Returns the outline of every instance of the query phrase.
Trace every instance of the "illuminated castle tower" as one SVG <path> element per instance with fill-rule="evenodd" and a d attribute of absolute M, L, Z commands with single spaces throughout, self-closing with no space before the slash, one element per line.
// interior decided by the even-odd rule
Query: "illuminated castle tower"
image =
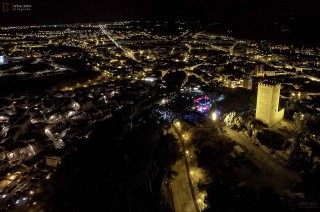
<path fill-rule="evenodd" d="M 265 71 L 264 64 L 258 64 L 255 66 L 254 73 L 257 77 L 264 77 L 265 75 Z"/>
<path fill-rule="evenodd" d="M 245 88 L 249 90 L 253 89 L 252 88 L 252 80 L 251 73 L 246 73 L 246 74 L 243 81 L 243 88 Z"/>
<path fill-rule="evenodd" d="M 278 84 L 274 82 L 264 82 L 258 84 L 257 104 L 256 105 L 256 118 L 269 126 L 270 126 L 283 119 L 284 113 L 284 109 L 278 112 L 279 102 L 281 84 Z"/>

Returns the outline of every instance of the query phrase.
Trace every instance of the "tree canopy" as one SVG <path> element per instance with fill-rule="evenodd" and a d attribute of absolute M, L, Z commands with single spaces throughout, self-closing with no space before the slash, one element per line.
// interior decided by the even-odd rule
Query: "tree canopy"
<path fill-rule="evenodd" d="M 48 188 L 53 195 L 47 200 L 47 211 L 159 211 L 167 211 L 166 205 L 161 205 L 162 199 L 160 189 L 163 178 L 171 169 L 175 162 L 180 157 L 178 141 L 170 134 L 163 135 L 161 125 L 156 126 L 152 123 L 148 122 L 136 128 L 126 136 L 124 138 L 114 137 L 101 125 L 94 133 L 89 140 L 79 147 L 78 151 L 64 159 L 63 162 L 54 175 L 52 183 L 48 185 Z M 99 141 L 96 140 L 100 137 Z"/>

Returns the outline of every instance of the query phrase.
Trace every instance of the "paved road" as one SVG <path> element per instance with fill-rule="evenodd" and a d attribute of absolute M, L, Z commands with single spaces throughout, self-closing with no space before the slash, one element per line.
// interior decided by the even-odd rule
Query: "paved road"
<path fill-rule="evenodd" d="M 254 146 L 250 141 L 249 143 L 247 138 L 242 134 L 235 131 L 227 127 L 223 127 L 226 131 L 226 135 L 230 138 L 246 148 L 246 154 L 249 159 L 256 164 L 257 167 L 269 176 L 270 180 L 277 192 L 281 194 L 286 189 L 290 188 L 297 182 L 301 181 L 301 178 L 293 171 L 289 170 L 279 163 L 273 159 L 272 159 L 270 155 L 266 153 L 259 147 Z"/>
<path fill-rule="evenodd" d="M 196 209 L 194 204 L 192 195 L 187 176 L 187 171 L 185 166 L 184 159 L 180 159 L 179 162 L 178 160 L 173 168 L 174 172 L 175 170 L 178 174 L 178 175 L 172 182 L 172 188 L 173 198 L 174 202 L 175 212 L 196 212 Z"/>
<path fill-rule="evenodd" d="M 175 212 L 197 212 L 194 201 L 192 195 L 190 185 L 188 179 L 187 171 L 185 162 L 185 158 L 181 158 L 181 159 L 177 161 L 173 168 L 173 170 L 177 172 L 178 174 L 174 179 L 172 182 L 172 192 L 174 204 Z M 169 131 L 171 133 L 179 140 L 180 139 L 172 127 Z M 182 146 L 181 149 L 182 151 Z"/>

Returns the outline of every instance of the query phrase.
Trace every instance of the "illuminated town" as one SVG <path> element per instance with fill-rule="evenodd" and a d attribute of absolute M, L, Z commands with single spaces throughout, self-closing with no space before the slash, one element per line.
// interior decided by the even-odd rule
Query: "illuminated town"
<path fill-rule="evenodd" d="M 172 22 L 127 21 L 123 22 L 21 26 L 0 27 L 0 164 L 0 211 L 174 211 L 178 212 L 223 211 L 307 211 L 319 210 L 320 178 L 320 47 L 295 47 L 266 40 L 243 39 L 202 30 L 199 23 L 178 21 Z M 175 31 L 166 32 L 169 27 Z"/>

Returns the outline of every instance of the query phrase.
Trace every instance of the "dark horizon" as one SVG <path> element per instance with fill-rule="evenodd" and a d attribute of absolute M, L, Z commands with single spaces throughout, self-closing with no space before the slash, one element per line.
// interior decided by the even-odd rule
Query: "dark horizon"
<path fill-rule="evenodd" d="M 229 29 L 233 31 L 230 35 L 244 38 L 263 39 L 268 39 L 296 45 L 317 46 L 320 44 L 318 40 L 320 33 L 318 29 L 320 26 L 320 11 L 315 0 L 302 1 L 300 0 L 284 0 L 280 2 L 275 0 L 271 0 L 267 1 L 263 0 L 256 1 L 252 0 L 218 0 L 214 1 L 198 0 L 189 0 L 185 2 L 181 0 L 173 1 L 165 0 L 161 1 L 149 0 L 139 0 L 135 1 L 125 0 L 114 0 L 104 1 L 100 0 L 93 2 L 81 0 L 78 1 L 72 0 L 65 2 L 61 0 L 39 2 L 35 0 L 11 1 L 2 0 L 1 8 L 3 11 L 3 2 L 7 2 L 11 4 L 31 4 L 31 11 L 18 11 L 0 12 L 0 26 L 63 24 L 104 22 L 125 21 L 199 21 L 209 23 L 219 23 L 221 26 L 213 26 L 209 30 L 221 33 L 226 33 Z M 290 32 L 280 32 L 284 29 L 290 29 Z"/>
<path fill-rule="evenodd" d="M 94 22 L 142 20 L 162 20 L 173 21 L 177 20 L 212 21 L 216 21 L 229 22 L 235 25 L 243 23 L 254 23 L 274 21 L 275 19 L 282 20 L 292 16 L 299 17 L 320 17 L 320 13 L 315 0 L 310 0 L 307 2 L 299 0 L 284 0 L 280 2 L 273 0 L 266 1 L 264 0 L 257 1 L 251 0 L 217 0 L 212 2 L 204 0 L 189 0 L 185 2 L 181 0 L 173 1 L 165 0 L 161 1 L 149 0 L 138 0 L 134 1 L 126 0 L 113 0 L 105 1 L 99 0 L 94 2 L 81 0 L 69 0 L 67 3 L 61 0 L 53 1 L 47 1 L 25 0 L 21 1 L 11 0 L 2 0 L 1 3 L 20 4 L 27 4 L 31 5 L 31 11 L 12 11 L 0 13 L 1 21 L 0 25 L 4 26 L 42 24 L 52 24 Z"/>

